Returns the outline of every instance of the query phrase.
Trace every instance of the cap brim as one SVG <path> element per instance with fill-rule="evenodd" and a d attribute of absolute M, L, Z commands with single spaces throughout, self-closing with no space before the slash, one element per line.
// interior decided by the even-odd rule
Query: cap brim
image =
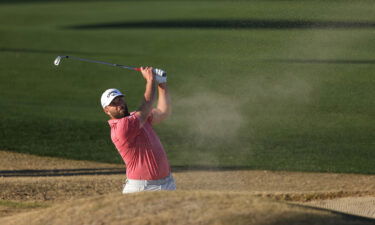
<path fill-rule="evenodd" d="M 120 96 L 124 97 L 124 95 L 122 94 L 120 95 L 110 96 L 112 97 L 108 98 L 106 103 L 103 107 L 103 108 L 111 104 L 111 103 L 115 98 Z"/>

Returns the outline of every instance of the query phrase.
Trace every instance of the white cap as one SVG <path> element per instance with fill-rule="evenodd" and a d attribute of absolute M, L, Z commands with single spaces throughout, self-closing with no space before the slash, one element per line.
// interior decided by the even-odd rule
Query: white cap
<path fill-rule="evenodd" d="M 112 89 L 108 89 L 102 94 L 101 99 L 101 104 L 103 108 L 107 106 L 111 103 L 113 99 L 119 96 L 124 96 L 119 90 L 111 88 Z"/>

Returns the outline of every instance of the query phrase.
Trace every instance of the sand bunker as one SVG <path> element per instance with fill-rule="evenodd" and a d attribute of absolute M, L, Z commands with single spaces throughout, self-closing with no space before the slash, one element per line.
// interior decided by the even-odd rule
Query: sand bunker
<path fill-rule="evenodd" d="M 57 225 L 74 224 L 97 224 L 118 225 L 122 224 L 141 225 L 145 224 L 166 225 L 171 224 L 175 225 L 184 224 L 237 224 L 241 225 L 264 224 L 286 224 L 290 225 L 299 224 L 341 224 L 346 225 L 353 224 L 360 224 L 364 225 L 372 223 L 366 221 L 356 220 L 340 215 L 318 210 L 308 209 L 302 207 L 255 197 L 245 193 L 238 193 L 228 192 L 228 193 L 209 191 L 176 191 L 172 192 L 150 192 L 138 193 L 129 195 L 113 194 L 68 202 L 45 209 L 27 213 L 18 214 L 13 216 L 0 219 L 0 224 L 17 225 L 28 225 L 51 224 Z"/>
<path fill-rule="evenodd" d="M 323 208 L 339 212 L 342 212 L 354 215 L 356 215 L 370 218 L 375 219 L 375 197 L 350 197 L 346 198 L 339 198 L 331 200 L 315 201 L 311 201 L 313 202 L 306 203 L 306 205 L 312 206 L 320 208 Z"/>
<path fill-rule="evenodd" d="M 180 207 L 187 212 L 214 206 L 210 205 L 204 206 L 195 202 L 200 201 L 197 196 L 204 196 L 201 198 L 217 198 L 221 195 L 235 194 L 234 201 L 228 204 L 245 204 L 238 199 L 244 198 L 256 205 L 247 205 L 247 213 L 241 214 L 230 212 L 244 220 L 238 224 L 262 224 L 248 221 L 254 211 L 258 210 L 259 201 L 264 201 L 276 207 L 274 204 L 284 204 L 281 208 L 286 207 L 284 213 L 291 209 L 283 203 L 266 200 L 268 199 L 279 200 L 329 209 L 370 218 L 374 218 L 375 175 L 338 174 L 318 173 L 283 172 L 261 171 L 235 171 L 231 170 L 225 171 L 198 171 L 181 170 L 173 172 L 179 190 L 174 198 L 181 198 L 175 202 L 183 201 L 186 196 L 196 200 L 186 202 Z M 80 202 L 97 205 L 96 200 L 100 202 L 104 201 L 108 198 L 115 202 L 116 197 L 127 201 L 133 201 L 119 194 L 126 174 L 114 173 L 115 170 L 123 170 L 123 165 L 67 160 L 45 157 L 40 157 L 8 152 L 0 151 L 0 200 L 23 202 L 39 202 L 43 203 L 47 202 L 50 207 L 42 210 L 41 215 L 47 212 L 52 213 L 52 208 L 63 211 L 67 210 Z M 24 210 L 16 210 L 10 206 L 4 206 L 0 206 L 0 216 L 9 216 L 16 215 L 22 217 Z M 79 171 L 83 169 L 93 169 L 97 175 L 102 171 L 110 171 L 106 176 L 85 174 L 69 174 L 65 176 L 66 171 Z M 216 220 L 210 217 L 201 224 L 213 224 L 206 221 L 215 221 L 219 224 L 234 219 L 229 214 L 222 220 Z M 146 194 L 147 198 L 155 198 L 150 196 L 166 197 L 165 201 L 170 201 L 168 195 L 150 195 Z M 302 224 L 301 220 L 291 216 L 287 219 L 279 221 L 296 221 Z M 130 207 L 124 205 L 121 210 L 128 211 Z M 4 220 L 0 219 L 0 224 L 9 224 Z M 275 217 L 284 218 L 276 211 Z M 330 217 L 334 214 L 325 214 L 324 218 Z M 110 206 L 111 210 L 117 210 L 115 206 Z M 36 218 L 40 218 L 35 214 L 29 214 Z M 92 223 L 88 219 L 86 222 L 78 224 Z M 178 210 L 169 215 L 178 214 Z M 307 210 L 302 207 L 298 210 Z M 48 218 L 48 213 L 43 216 Z M 336 223 L 338 218 L 334 217 Z M 71 204 L 66 201 L 73 201 Z M 183 224 L 181 221 L 176 224 Z M 227 207 L 223 205 L 223 210 Z M 37 222 L 33 224 L 43 224 Z M 216 214 L 220 214 L 219 210 Z"/>

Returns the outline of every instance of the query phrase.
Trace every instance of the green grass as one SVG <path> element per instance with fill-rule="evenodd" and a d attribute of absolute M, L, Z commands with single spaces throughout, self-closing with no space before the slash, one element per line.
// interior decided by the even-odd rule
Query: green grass
<path fill-rule="evenodd" d="M 2 206 L 15 209 L 31 209 L 36 208 L 47 207 L 48 205 L 43 203 L 33 202 L 18 202 L 12 201 L 0 200 L 0 206 Z"/>
<path fill-rule="evenodd" d="M 51 65 L 56 55 L 72 55 L 128 65 L 153 65 L 167 70 L 173 99 L 173 115 L 168 121 L 156 128 L 168 153 L 172 165 L 194 165 L 237 166 L 241 168 L 278 170 L 374 173 L 375 116 L 375 56 L 374 27 L 288 29 L 279 27 L 238 29 L 232 28 L 162 28 L 158 27 L 95 29 L 71 29 L 70 26 L 125 22 L 176 21 L 184 22 L 193 20 L 250 21 L 288 21 L 293 24 L 302 21 L 331 22 L 375 22 L 375 4 L 371 1 L 347 1 L 108 1 L 35 1 L 0 4 L 0 149 L 58 157 L 122 163 L 109 137 L 109 128 L 99 103 L 100 94 L 107 88 L 116 87 L 125 92 L 131 109 L 138 107 L 145 83 L 136 73 L 106 66 L 74 61 L 63 61 L 59 68 Z"/>

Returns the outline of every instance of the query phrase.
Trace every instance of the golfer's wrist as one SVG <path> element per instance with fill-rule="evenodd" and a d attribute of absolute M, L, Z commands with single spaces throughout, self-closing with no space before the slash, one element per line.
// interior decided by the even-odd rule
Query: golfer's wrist
<path fill-rule="evenodd" d="M 156 81 L 152 79 L 146 79 L 146 89 L 149 87 L 150 88 L 155 86 Z"/>
<path fill-rule="evenodd" d="M 152 83 L 156 81 L 154 77 L 155 76 L 150 76 L 146 78 L 146 82 L 148 83 Z"/>
<path fill-rule="evenodd" d="M 165 89 L 167 89 L 167 83 L 159 83 L 158 86 L 160 90 L 161 88 L 164 92 Z"/>

